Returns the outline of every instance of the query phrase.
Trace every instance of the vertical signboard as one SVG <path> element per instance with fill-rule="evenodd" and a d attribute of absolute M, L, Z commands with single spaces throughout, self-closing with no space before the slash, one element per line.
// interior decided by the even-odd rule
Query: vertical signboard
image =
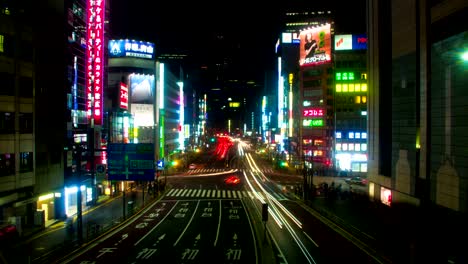
<path fill-rule="evenodd" d="M 128 110 L 128 86 L 125 84 L 121 82 L 120 85 L 120 93 L 119 100 L 120 108 L 126 110 Z"/>
<path fill-rule="evenodd" d="M 104 61 L 104 28 L 105 0 L 87 0 L 87 31 L 86 54 L 86 103 L 87 117 L 88 119 L 93 118 L 95 125 L 102 125 L 102 112 L 103 108 L 102 104 L 103 100 L 103 87 L 104 83 L 103 79 Z"/>

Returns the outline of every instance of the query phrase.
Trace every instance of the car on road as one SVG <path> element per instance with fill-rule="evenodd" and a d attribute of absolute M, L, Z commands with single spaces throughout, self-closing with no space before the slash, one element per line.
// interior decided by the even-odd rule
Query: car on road
<path fill-rule="evenodd" d="M 345 182 L 350 185 L 354 184 L 355 185 L 360 185 L 364 186 L 367 185 L 368 181 L 366 178 L 358 177 L 360 176 L 356 176 L 354 177 L 345 179 Z"/>
<path fill-rule="evenodd" d="M 239 177 L 235 175 L 233 175 L 226 177 L 224 180 L 224 182 L 228 185 L 235 185 L 239 184 L 241 180 L 240 179 Z"/>
<path fill-rule="evenodd" d="M 196 169 L 197 167 L 197 165 L 193 163 L 192 162 L 189 166 L 189 169 Z"/>

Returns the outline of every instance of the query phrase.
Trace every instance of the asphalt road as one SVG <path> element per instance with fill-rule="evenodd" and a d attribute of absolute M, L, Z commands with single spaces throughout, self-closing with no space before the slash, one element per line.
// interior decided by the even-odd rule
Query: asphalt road
<path fill-rule="evenodd" d="M 131 220 L 123 227 L 96 241 L 78 255 L 71 257 L 62 263 L 151 263 L 163 259 L 172 263 L 258 263 L 258 245 L 253 227 L 243 201 L 250 199 L 249 195 L 227 187 L 223 189 L 216 189 L 174 188 L 167 192 L 167 195 L 147 209 L 139 216 Z M 223 176 L 211 177 L 211 181 L 219 182 Z M 190 184 L 194 188 L 198 183 Z"/>

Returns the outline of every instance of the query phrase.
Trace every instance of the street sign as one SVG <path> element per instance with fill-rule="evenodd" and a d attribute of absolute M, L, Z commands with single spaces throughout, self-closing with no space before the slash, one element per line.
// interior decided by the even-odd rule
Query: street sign
<path fill-rule="evenodd" d="M 154 170 L 154 144 L 150 143 L 127 144 L 121 143 L 110 143 L 107 148 L 108 158 L 108 180 L 131 181 L 155 181 Z"/>
<path fill-rule="evenodd" d="M 164 160 L 158 160 L 157 165 L 157 169 L 160 170 L 164 170 Z"/>

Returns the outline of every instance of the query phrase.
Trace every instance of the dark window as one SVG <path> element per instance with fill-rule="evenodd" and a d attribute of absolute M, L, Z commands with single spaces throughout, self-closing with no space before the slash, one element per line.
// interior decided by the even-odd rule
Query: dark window
<path fill-rule="evenodd" d="M 29 172 L 33 171 L 33 152 L 21 152 L 20 155 L 20 172 Z"/>
<path fill-rule="evenodd" d="M 33 114 L 31 113 L 20 113 L 19 116 L 19 127 L 20 133 L 32 133 L 33 131 Z"/>
<path fill-rule="evenodd" d="M 0 95 L 4 95 L 13 96 L 15 95 L 15 79 L 13 74 L 6 73 L 4 72 L 0 72 Z"/>
<path fill-rule="evenodd" d="M 303 77 L 320 76 L 322 74 L 322 70 L 320 69 L 316 69 L 312 70 L 313 69 L 309 70 L 305 70 L 303 73 Z"/>
<path fill-rule="evenodd" d="M 318 80 L 314 80 L 304 81 L 303 83 L 303 87 L 306 88 L 318 87 L 321 86 L 321 79 L 316 79 Z"/>
<path fill-rule="evenodd" d="M 61 153 L 62 152 L 53 150 L 51 151 L 50 152 L 50 160 L 51 164 L 57 164 L 61 162 Z"/>
<path fill-rule="evenodd" d="M 28 77 L 22 77 L 20 78 L 19 87 L 20 97 L 31 98 L 33 97 L 33 82 L 32 78 Z"/>
<path fill-rule="evenodd" d="M 20 46 L 20 58 L 27 61 L 32 61 L 33 59 L 33 48 L 32 43 L 28 41 L 22 40 Z"/>
<path fill-rule="evenodd" d="M 8 112 L 0 112 L 0 133 L 6 134 L 7 133 L 13 133 L 15 130 L 14 113 Z"/>
<path fill-rule="evenodd" d="M 12 153 L 0 153 L 0 176 L 4 176 L 13 175 L 15 174 L 15 155 Z"/>
<path fill-rule="evenodd" d="M 36 152 L 36 167 L 42 167 L 47 166 L 48 162 L 47 161 L 47 153 L 45 152 Z"/>

